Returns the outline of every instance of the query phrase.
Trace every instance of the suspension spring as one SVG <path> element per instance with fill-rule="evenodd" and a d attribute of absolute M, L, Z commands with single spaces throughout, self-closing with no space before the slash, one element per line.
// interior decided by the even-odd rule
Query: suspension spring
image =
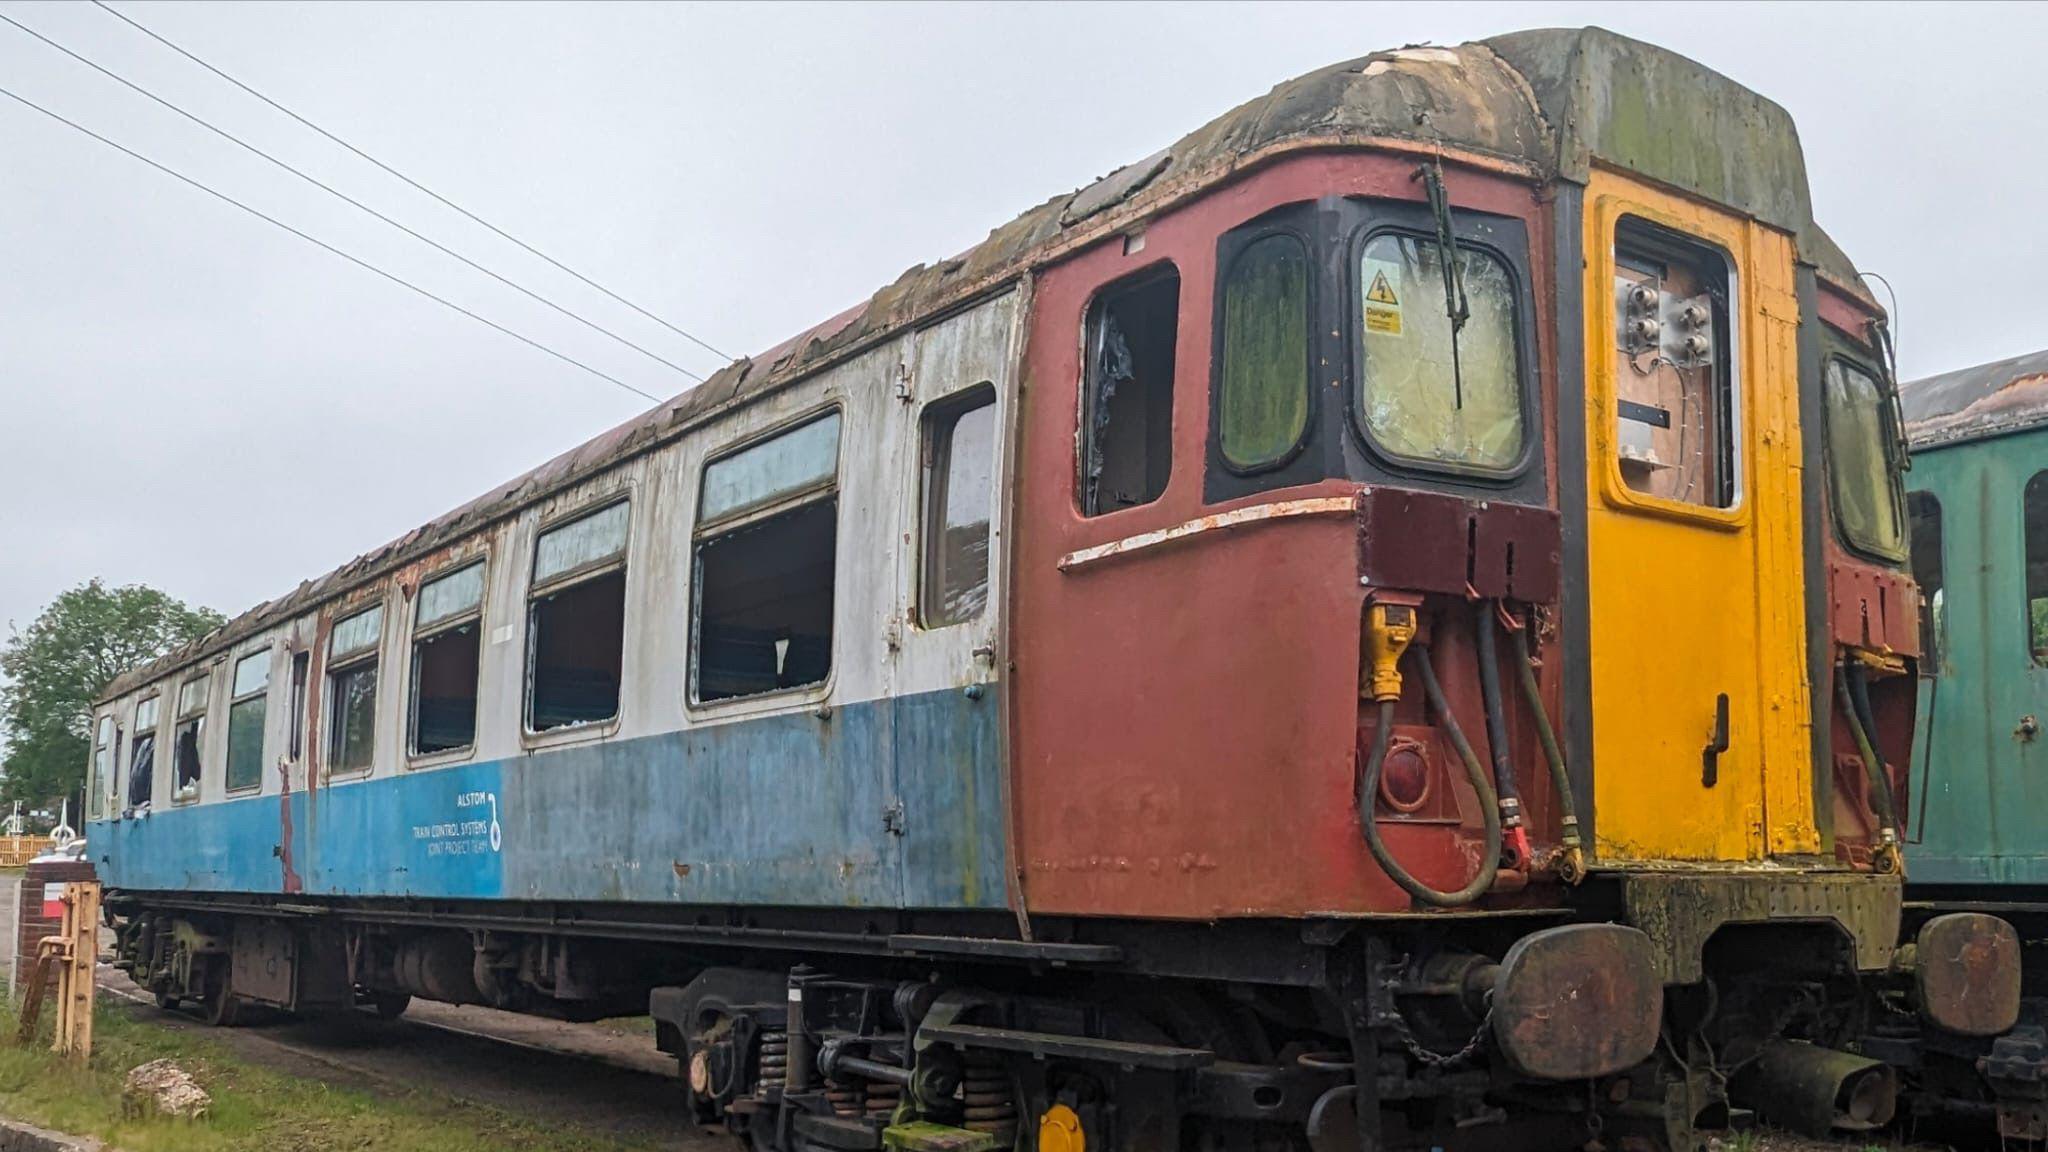
<path fill-rule="evenodd" d="M 786 1033 L 778 1031 L 762 1032 L 759 1045 L 756 1084 L 756 1096 L 764 1098 L 773 1090 L 779 1092 L 786 1083 L 787 1071 L 788 1041 Z"/>
<path fill-rule="evenodd" d="M 1004 1147 L 1014 1143 L 1017 1130 L 1017 1106 L 1009 1072 L 1000 1059 L 971 1052 L 964 1061 L 962 1085 L 963 1127 L 970 1130 L 991 1133 Z"/>
<path fill-rule="evenodd" d="M 898 1085 L 877 1081 L 871 1081 L 866 1085 L 865 1112 L 869 1117 L 886 1121 L 891 1118 L 896 1108 L 902 1099 L 902 1088 Z"/>

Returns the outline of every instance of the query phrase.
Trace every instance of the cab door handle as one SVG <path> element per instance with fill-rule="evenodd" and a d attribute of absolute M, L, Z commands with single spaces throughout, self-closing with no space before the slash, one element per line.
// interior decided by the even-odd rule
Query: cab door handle
<path fill-rule="evenodd" d="M 1729 696 L 1722 692 L 1716 698 L 1714 727 L 1703 750 L 1702 766 L 1702 786 L 1708 788 L 1715 787 L 1718 777 L 1718 757 L 1730 749 L 1729 720 Z"/>

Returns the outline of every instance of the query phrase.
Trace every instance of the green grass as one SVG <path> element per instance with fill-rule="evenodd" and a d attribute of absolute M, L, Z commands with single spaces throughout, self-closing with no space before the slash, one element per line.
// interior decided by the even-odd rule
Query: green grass
<path fill-rule="evenodd" d="M 17 1021 L 11 1009 L 0 1011 L 0 1113 L 71 1134 L 95 1136 L 128 1152 L 552 1152 L 629 1152 L 656 1147 L 518 1119 L 495 1109 L 419 1092 L 372 1093 L 293 1077 L 247 1062 L 208 1038 L 170 1031 L 104 1005 L 95 1022 L 94 1054 L 88 1067 L 74 1066 L 49 1050 L 47 1016 L 43 1039 L 28 1047 L 13 1043 Z M 124 1118 L 120 1090 L 128 1069 L 160 1056 L 177 1060 L 213 1097 L 210 1117 L 199 1122 Z"/>

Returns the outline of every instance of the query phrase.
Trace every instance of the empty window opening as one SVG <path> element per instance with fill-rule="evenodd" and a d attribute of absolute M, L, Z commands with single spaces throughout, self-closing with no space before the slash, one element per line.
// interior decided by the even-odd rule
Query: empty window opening
<path fill-rule="evenodd" d="M 1359 403 L 1366 432 L 1374 446 L 1391 457 L 1460 470 L 1507 472 L 1521 461 L 1525 442 L 1522 379 L 1516 321 L 1518 302 L 1516 282 L 1505 261 L 1483 249 L 1461 243 L 1455 247 L 1456 297 L 1465 317 L 1461 325 L 1453 322 L 1445 284 L 1446 251 L 1436 238 L 1383 232 L 1366 241 L 1360 258 L 1358 288 L 1361 359 Z"/>
<path fill-rule="evenodd" d="M 409 751 L 416 756 L 441 754 L 467 749 L 475 742 L 481 646 L 481 613 L 484 567 L 479 563 L 424 584 L 419 595 L 412 659 L 412 685 L 409 716 Z"/>
<path fill-rule="evenodd" d="M 696 699 L 711 702 L 822 683 L 830 673 L 832 649 L 837 499 L 830 498 L 794 509 L 702 542 L 697 553 L 698 623 Z"/>
<path fill-rule="evenodd" d="M 1307 427 L 1309 408 L 1310 293 L 1308 256 L 1303 242 L 1294 235 L 1279 232 L 1255 240 L 1232 260 L 1223 285 L 1220 354 L 1218 437 L 1223 459 L 1235 469 L 1250 470 L 1275 464 L 1293 453 Z"/>
<path fill-rule="evenodd" d="M 540 732 L 610 721 L 618 715 L 623 663 L 628 505 L 622 501 L 543 533 L 536 548 L 535 591 L 529 603 L 529 653 L 526 720 L 529 731 Z M 450 664 L 459 659 L 463 641 L 450 639 L 447 652 L 433 654 Z"/>
<path fill-rule="evenodd" d="M 1163 272 L 1142 273 L 1132 281 L 1107 288 L 1095 299 L 1088 316 L 1081 428 L 1080 501 L 1082 514 L 1090 516 L 1154 502 L 1165 490 L 1171 470 L 1171 418 L 1177 332 L 1179 277 L 1170 267 Z"/>
<path fill-rule="evenodd" d="M 1737 406 L 1729 302 L 1732 276 L 1727 261 L 1714 251 L 1633 219 L 1620 222 L 1615 239 L 1614 315 L 1617 346 L 1615 440 L 1623 482 L 1632 490 L 1652 497 L 1714 508 L 1732 507 L 1738 500 Z"/>
<path fill-rule="evenodd" d="M 1866 552 L 1892 559 L 1902 559 L 1906 546 L 1898 501 L 1889 405 L 1885 389 L 1873 374 L 1841 358 L 1829 359 L 1824 381 L 1831 487 L 1836 520 L 1848 542 Z"/>
<path fill-rule="evenodd" d="M 938 628 L 979 618 L 985 608 L 989 579 L 990 524 L 996 459 L 997 427 L 994 390 L 987 386 L 971 392 L 963 399 L 935 406 L 925 416 L 923 546 L 918 622 L 926 628 Z"/>
<path fill-rule="evenodd" d="M 101 715 L 96 726 L 90 779 L 88 786 L 88 819 L 98 819 L 104 816 L 106 805 L 106 795 L 111 786 L 111 760 L 115 743 L 115 726 L 111 715 Z"/>
<path fill-rule="evenodd" d="M 203 743 L 206 711 L 210 689 L 210 676 L 202 676 L 183 683 L 178 694 L 178 721 L 174 733 L 174 801 L 185 801 L 197 798 L 200 792 L 203 773 Z"/>
<path fill-rule="evenodd" d="M 272 652 L 266 649 L 242 658 L 235 665 L 228 718 L 228 742 L 225 773 L 227 790 L 234 791 L 259 787 L 261 783 Z"/>
<path fill-rule="evenodd" d="M 310 652 L 297 652 L 292 657 L 290 676 L 289 731 L 289 757 L 295 764 L 303 758 L 307 710 L 307 688 L 310 660 Z"/>
<path fill-rule="evenodd" d="M 159 699 L 153 696 L 137 703 L 135 707 L 133 727 L 134 734 L 130 749 L 127 800 L 129 808 L 140 808 L 150 804 L 153 796 L 154 764 L 154 752 L 157 734 L 158 711 Z"/>
<path fill-rule="evenodd" d="M 2048 469 L 2034 474 L 2024 489 L 2023 501 L 2025 528 L 2025 593 L 2027 602 L 2029 646 L 2036 664 L 2048 665 Z"/>
<path fill-rule="evenodd" d="M 381 636 L 381 606 L 366 610 L 336 624 L 331 636 L 328 663 L 328 771 L 330 775 L 368 771 L 373 765 L 378 675 L 379 671 L 378 646 Z"/>
<path fill-rule="evenodd" d="M 1919 621 L 1922 655 L 1919 670 L 1922 675 L 1938 674 L 1945 621 L 1945 602 L 1942 509 L 1938 499 L 1929 492 L 1914 492 L 1907 495 L 1907 509 L 1910 526 L 1911 574 L 1920 591 Z"/>

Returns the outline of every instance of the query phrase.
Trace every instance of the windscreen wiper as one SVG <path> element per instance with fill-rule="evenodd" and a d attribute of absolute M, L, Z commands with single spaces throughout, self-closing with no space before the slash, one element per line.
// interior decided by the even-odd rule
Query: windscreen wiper
<path fill-rule="evenodd" d="M 1451 349 L 1455 407 L 1462 408 L 1462 379 L 1458 336 L 1470 315 L 1448 197 L 1445 189 L 1440 159 L 1418 168 L 1415 178 L 1423 181 L 1435 228 L 1435 238 L 1443 276 L 1446 314 L 1451 326 Z"/>

